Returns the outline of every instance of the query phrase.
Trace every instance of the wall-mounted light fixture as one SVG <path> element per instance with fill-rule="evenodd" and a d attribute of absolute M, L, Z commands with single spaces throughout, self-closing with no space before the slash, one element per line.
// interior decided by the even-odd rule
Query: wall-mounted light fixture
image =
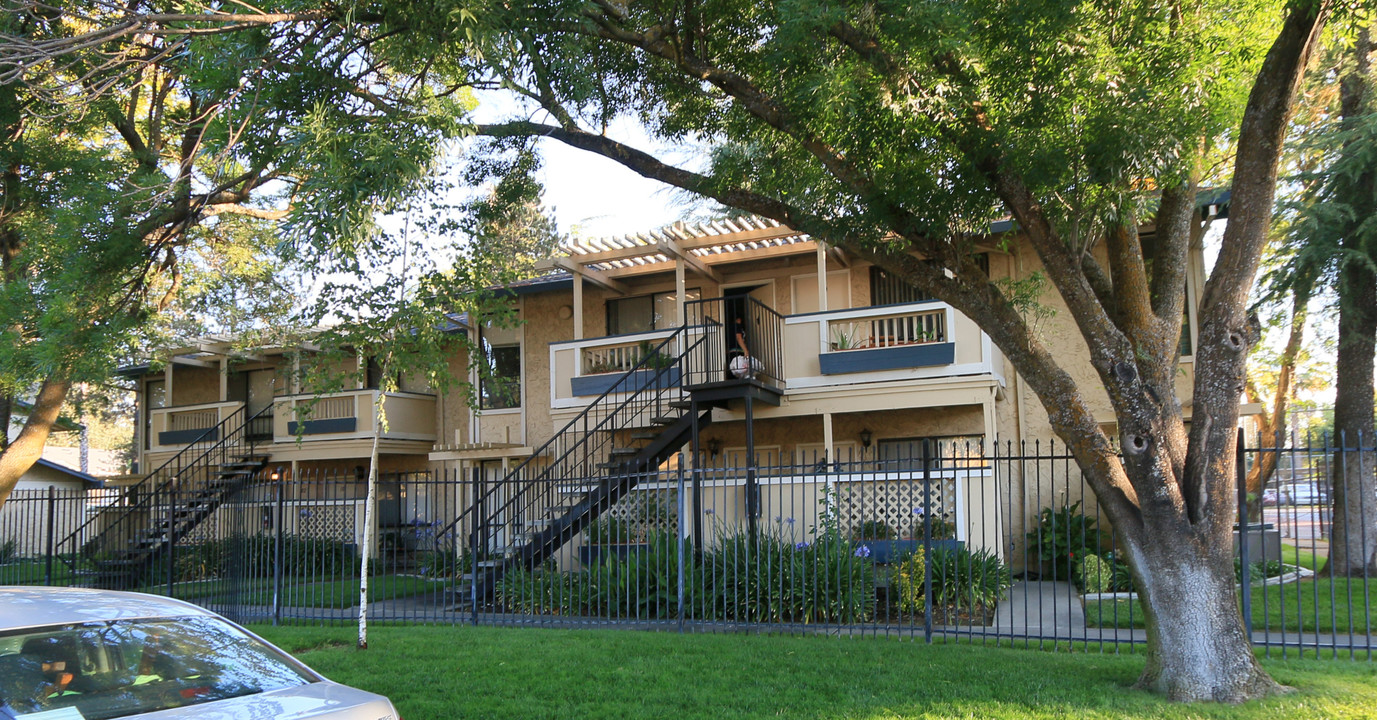
<path fill-rule="evenodd" d="M 719 455 L 722 449 L 722 440 L 714 437 L 707 440 L 706 445 L 710 457 L 715 458 Z"/>
<path fill-rule="evenodd" d="M 873 435 L 871 431 L 867 429 L 862 429 L 859 434 L 861 444 L 864 449 L 868 449 L 872 443 Z"/>

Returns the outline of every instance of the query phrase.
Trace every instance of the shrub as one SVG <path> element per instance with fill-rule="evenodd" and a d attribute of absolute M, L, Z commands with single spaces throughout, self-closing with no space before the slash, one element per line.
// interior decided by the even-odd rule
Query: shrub
<path fill-rule="evenodd" d="M 12 562 L 18 558 L 17 541 L 11 538 L 0 545 L 0 564 Z"/>
<path fill-rule="evenodd" d="M 885 522 L 880 520 L 867 520 L 860 525 L 852 534 L 852 539 L 856 541 L 879 540 L 890 540 L 895 538 L 897 534 L 893 528 Z"/>
<path fill-rule="evenodd" d="M 1110 590 L 1114 592 L 1132 592 L 1136 591 L 1130 570 L 1127 564 L 1121 560 L 1115 551 L 1105 553 L 1104 557 L 1112 564 L 1112 573 Z"/>
<path fill-rule="evenodd" d="M 1101 547 L 1107 543 L 1107 534 L 1097 527 L 1097 521 L 1080 512 L 1081 502 L 1077 502 L 1056 511 L 1045 507 L 1040 514 L 1037 527 L 1026 534 L 1029 545 L 1034 548 L 1045 570 L 1055 580 L 1073 580 L 1077 578 L 1076 566 L 1087 554 L 1098 554 Z"/>
<path fill-rule="evenodd" d="M 923 548 L 919 548 L 894 565 L 891 576 L 891 589 L 897 593 L 901 610 L 907 612 L 922 612 L 924 608 L 923 596 L 925 589 L 925 556 Z"/>
<path fill-rule="evenodd" d="M 630 526 L 618 517 L 610 515 L 603 515 L 590 524 L 584 531 L 584 536 L 586 544 L 606 544 L 631 543 L 639 541 Z"/>
<path fill-rule="evenodd" d="M 453 578 L 472 571 L 472 558 L 467 549 L 460 549 L 447 548 L 422 552 L 417 563 L 417 571 L 423 576 L 435 578 Z"/>
<path fill-rule="evenodd" d="M 927 561 L 931 568 L 933 595 L 932 604 L 970 611 L 992 608 L 1002 599 L 1005 593 L 1012 585 L 1012 577 L 1007 566 L 990 550 L 972 551 L 964 547 L 954 548 L 934 548 Z"/>
<path fill-rule="evenodd" d="M 1276 560 L 1264 560 L 1250 563 L 1250 582 L 1254 582 L 1283 575 L 1286 571 L 1285 565 Z M 1240 558 L 1234 557 L 1234 569 L 1236 583 L 1243 583 L 1242 563 Z"/>
<path fill-rule="evenodd" d="M 1112 561 L 1107 560 L 1098 555 L 1091 554 L 1084 557 L 1081 562 L 1079 570 L 1079 584 L 1082 592 L 1087 594 L 1108 592 L 1112 589 L 1114 582 L 1114 567 Z"/>
<path fill-rule="evenodd" d="M 266 578 L 274 576 L 278 568 L 278 541 L 273 535 L 261 534 L 252 536 L 233 536 L 177 547 L 174 568 L 178 581 L 187 581 L 238 576 L 250 578 Z M 284 576 L 329 579 L 339 578 L 352 572 L 358 560 L 353 544 L 329 539 L 284 537 L 281 541 L 281 571 Z"/>

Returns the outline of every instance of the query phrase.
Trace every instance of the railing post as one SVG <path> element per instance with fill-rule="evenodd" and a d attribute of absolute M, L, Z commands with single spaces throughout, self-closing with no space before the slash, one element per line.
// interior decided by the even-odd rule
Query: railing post
<path fill-rule="evenodd" d="M 284 535 L 285 503 L 284 478 L 279 478 L 276 484 L 276 507 L 275 530 L 274 565 L 273 616 L 273 622 L 275 626 L 280 624 L 281 620 L 283 580 L 284 549 L 283 545 Z"/>
<path fill-rule="evenodd" d="M 924 637 L 926 643 L 932 644 L 932 614 L 933 610 L 932 595 L 932 545 L 931 522 L 932 511 L 931 496 L 931 456 L 930 441 L 925 438 L 922 442 L 923 517 L 924 563 Z"/>
<path fill-rule="evenodd" d="M 1235 455 L 1238 509 L 1237 528 L 1241 574 L 1241 610 L 1247 633 L 1251 644 L 1253 630 L 1251 612 L 1251 588 L 1247 504 L 1246 470 L 1245 463 L 1246 458 L 1244 446 L 1245 432 L 1240 428 L 1237 433 Z"/>
<path fill-rule="evenodd" d="M 480 491 L 481 466 L 476 465 L 472 468 L 471 517 L 470 581 L 469 587 L 471 606 L 471 625 L 478 626 L 478 581 L 480 538 L 480 525 L 483 521 Z"/>
<path fill-rule="evenodd" d="M 677 470 L 676 509 L 676 519 L 675 536 L 677 556 L 677 610 L 679 629 L 680 634 L 684 632 L 685 616 L 685 557 L 683 537 L 683 532 L 685 528 L 685 495 L 684 465 L 681 458 Z"/>
<path fill-rule="evenodd" d="M 55 549 L 55 525 L 56 515 L 55 511 L 56 487 L 50 484 L 47 489 L 47 519 L 45 565 L 45 585 L 52 585 L 53 563 Z"/>

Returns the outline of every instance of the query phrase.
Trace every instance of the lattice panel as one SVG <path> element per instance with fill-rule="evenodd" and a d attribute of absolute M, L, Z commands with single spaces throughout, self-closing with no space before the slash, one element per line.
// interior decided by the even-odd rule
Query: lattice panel
<path fill-rule="evenodd" d="M 346 505 L 306 505 L 297 507 L 297 529 L 299 537 L 336 540 L 350 542 L 355 539 L 356 519 L 355 505 L 351 503 Z"/>
<path fill-rule="evenodd" d="M 865 521 L 882 521 L 898 532 L 900 538 L 920 538 L 923 532 L 922 517 L 925 484 L 920 480 L 902 480 L 853 483 L 841 490 L 839 500 L 842 528 L 848 534 L 858 531 Z M 930 484 L 931 502 L 935 520 L 940 518 L 956 525 L 956 507 L 957 493 L 955 480 L 951 478 L 934 478 Z"/>
<path fill-rule="evenodd" d="M 676 531 L 677 525 L 677 491 L 669 490 L 633 490 L 618 503 L 602 513 L 602 517 L 610 517 L 621 521 L 633 537 L 642 538 L 654 530 Z"/>

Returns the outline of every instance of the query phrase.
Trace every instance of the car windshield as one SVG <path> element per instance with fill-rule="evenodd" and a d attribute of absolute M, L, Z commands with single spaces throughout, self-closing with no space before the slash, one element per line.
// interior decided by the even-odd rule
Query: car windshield
<path fill-rule="evenodd" d="M 220 619 L 197 617 L 133 620 L 61 626 L 0 633 L 0 718 L 87 719 L 115 718 L 308 684 L 317 679 L 275 650 Z"/>

